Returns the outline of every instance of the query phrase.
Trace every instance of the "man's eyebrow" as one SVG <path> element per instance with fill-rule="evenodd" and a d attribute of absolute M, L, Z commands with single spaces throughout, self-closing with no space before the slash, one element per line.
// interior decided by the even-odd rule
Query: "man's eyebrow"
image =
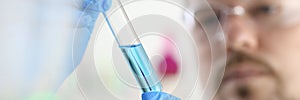
<path fill-rule="evenodd" d="M 204 7 L 197 9 L 194 13 L 195 15 L 201 13 L 217 13 L 215 12 L 221 10 L 221 9 L 214 7 L 210 6 L 208 7 Z M 224 7 L 224 9 L 225 9 L 225 8 Z"/>
<path fill-rule="evenodd" d="M 209 2 L 208 1 L 208 6 L 204 7 L 200 7 L 200 8 L 196 10 L 198 11 L 199 9 L 199 11 L 203 10 L 204 11 L 211 10 L 215 10 L 228 9 L 229 7 L 229 6 L 221 2 L 213 1 Z"/>
<path fill-rule="evenodd" d="M 203 12 L 207 12 L 215 10 L 211 8 L 212 9 L 206 8 L 201 8 L 197 10 L 196 9 L 195 14 Z"/>

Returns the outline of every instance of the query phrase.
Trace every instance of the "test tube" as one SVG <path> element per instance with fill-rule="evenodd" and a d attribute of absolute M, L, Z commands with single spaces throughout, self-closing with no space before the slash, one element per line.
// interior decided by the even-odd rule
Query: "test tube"
<path fill-rule="evenodd" d="M 143 92 L 160 91 L 162 90 L 162 86 L 159 79 L 158 78 L 156 73 L 152 66 L 152 65 L 137 35 L 131 22 L 130 21 L 128 16 L 120 0 L 116 0 L 117 2 L 113 2 L 113 4 L 115 3 L 119 6 L 121 11 L 120 12 L 121 14 L 115 19 L 111 19 L 114 20 L 118 20 L 117 22 L 113 23 L 111 23 L 105 12 L 101 14 L 103 14 L 108 25 L 118 45 L 122 52 L 136 79 Z M 116 32 L 113 26 L 113 25 L 118 26 L 115 24 L 121 24 L 119 23 L 124 23 L 126 24 L 118 34 L 114 33 Z"/>

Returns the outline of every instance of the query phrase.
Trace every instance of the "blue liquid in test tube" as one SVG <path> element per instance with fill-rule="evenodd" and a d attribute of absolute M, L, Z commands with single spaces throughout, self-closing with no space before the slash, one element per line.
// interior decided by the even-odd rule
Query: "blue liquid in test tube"
<path fill-rule="evenodd" d="M 143 44 L 139 44 L 135 45 L 125 46 L 120 46 L 120 47 L 132 70 L 135 75 L 136 78 L 141 87 L 144 92 L 157 91 L 161 91 L 162 86 L 161 86 L 160 82 L 157 77 L 148 58 L 147 54 L 146 54 L 142 45 Z"/>
<path fill-rule="evenodd" d="M 126 13 L 124 8 L 119 0 L 117 0 L 119 4 L 122 11 L 122 14 L 118 16 L 120 18 L 118 19 L 123 19 L 124 23 L 122 24 L 127 24 L 131 27 L 127 27 L 127 31 L 123 31 L 119 34 L 117 35 L 114 30 L 105 12 L 102 13 L 117 43 L 123 54 L 135 77 L 143 92 L 160 91 L 162 90 L 162 86 L 159 79 L 158 78 L 155 71 L 152 66 L 148 57 L 140 41 L 139 40 L 137 35 Z M 118 21 L 118 22 L 114 24 L 121 24 L 122 21 Z"/>

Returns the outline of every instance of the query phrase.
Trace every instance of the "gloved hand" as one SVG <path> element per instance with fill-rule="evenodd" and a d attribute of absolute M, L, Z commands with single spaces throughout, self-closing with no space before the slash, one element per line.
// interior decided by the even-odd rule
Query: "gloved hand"
<path fill-rule="evenodd" d="M 180 99 L 176 97 L 166 93 L 162 92 L 146 92 L 142 94 L 142 100 L 180 100 Z"/>
<path fill-rule="evenodd" d="M 73 49 L 72 47 L 73 53 L 73 66 L 74 68 L 79 65 L 84 54 L 86 48 L 90 39 L 91 33 L 93 32 L 94 26 L 95 23 L 97 18 L 100 13 L 105 12 L 111 7 L 112 3 L 112 1 L 110 0 L 79 0 L 75 6 L 76 7 L 78 11 L 76 11 L 77 13 L 75 20 L 76 23 L 73 24 L 77 25 L 75 27 L 75 32 L 73 40 Z"/>

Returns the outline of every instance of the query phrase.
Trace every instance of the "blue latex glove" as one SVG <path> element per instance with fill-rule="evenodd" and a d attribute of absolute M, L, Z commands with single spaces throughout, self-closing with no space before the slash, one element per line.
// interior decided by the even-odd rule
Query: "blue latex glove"
<path fill-rule="evenodd" d="M 74 36 L 73 45 L 73 67 L 75 68 L 80 63 L 83 56 L 86 48 L 90 39 L 91 33 L 93 32 L 94 26 L 95 23 L 97 18 L 100 13 L 105 12 L 111 7 L 112 3 L 112 1 L 110 0 L 80 0 L 77 5 L 78 10 L 77 15 L 78 18 L 76 18 L 78 24 L 77 24 Z"/>
<path fill-rule="evenodd" d="M 166 93 L 162 92 L 146 92 L 142 94 L 142 100 L 180 100 L 180 99 L 176 97 Z"/>

